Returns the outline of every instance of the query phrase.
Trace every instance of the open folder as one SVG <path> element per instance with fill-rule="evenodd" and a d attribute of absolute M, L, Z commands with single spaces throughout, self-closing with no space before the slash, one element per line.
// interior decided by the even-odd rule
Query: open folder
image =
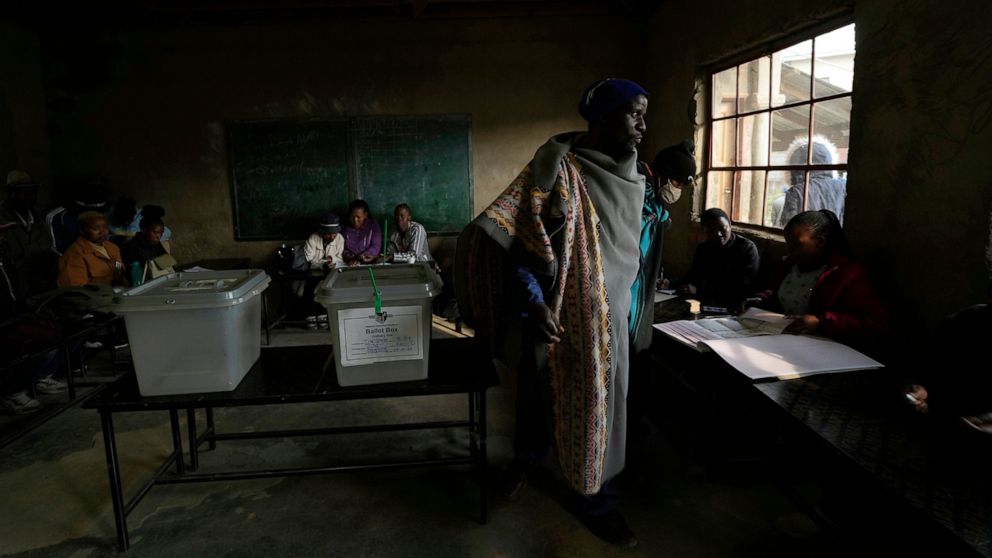
<path fill-rule="evenodd" d="M 809 375 L 881 368 L 882 364 L 847 346 L 831 340 L 814 336 L 785 334 L 781 333 L 789 322 L 783 315 L 752 308 L 740 317 L 677 321 L 653 325 L 659 330 L 675 340 L 701 352 L 712 351 L 750 379 L 792 379 Z"/>

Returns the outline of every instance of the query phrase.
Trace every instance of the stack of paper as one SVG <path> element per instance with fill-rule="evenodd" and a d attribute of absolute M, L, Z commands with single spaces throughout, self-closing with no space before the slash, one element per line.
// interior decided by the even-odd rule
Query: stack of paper
<path fill-rule="evenodd" d="M 686 320 L 659 324 L 653 326 L 675 340 L 702 352 L 711 350 L 750 379 L 763 379 L 767 378 L 790 379 L 816 374 L 880 368 L 882 364 L 851 348 L 831 340 L 814 336 L 781 334 L 790 321 L 780 314 L 752 309 L 738 318 L 721 318 L 690 321 Z"/>

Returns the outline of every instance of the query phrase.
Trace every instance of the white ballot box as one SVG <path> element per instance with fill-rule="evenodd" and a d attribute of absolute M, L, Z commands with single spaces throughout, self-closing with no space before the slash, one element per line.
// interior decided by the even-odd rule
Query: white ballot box
<path fill-rule="evenodd" d="M 315 292 L 315 300 L 327 308 L 338 382 L 345 386 L 423 379 L 427 377 L 431 328 L 431 302 L 441 289 L 441 281 L 430 265 L 426 263 L 362 266 L 333 269 Z"/>
<path fill-rule="evenodd" d="M 231 270 L 225 271 L 171 273 L 124 292 L 116 298 L 114 311 L 124 316 L 140 393 L 146 396 L 228 391 L 235 388 L 260 355 L 261 294 L 271 281 L 263 270 Z"/>

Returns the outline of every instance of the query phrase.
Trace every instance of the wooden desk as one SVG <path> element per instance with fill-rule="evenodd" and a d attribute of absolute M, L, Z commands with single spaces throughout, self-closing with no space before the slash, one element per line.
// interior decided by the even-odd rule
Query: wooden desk
<path fill-rule="evenodd" d="M 126 517 L 154 485 L 259 478 L 368 469 L 453 465 L 471 465 L 476 467 L 480 491 L 480 519 L 485 524 L 488 512 L 485 473 L 487 462 L 486 437 L 486 390 L 498 382 L 492 363 L 483 357 L 485 351 L 476 350 L 474 339 L 439 339 L 431 342 L 428 380 L 341 388 L 337 384 L 332 360 L 325 370 L 331 354 L 331 346 L 264 348 L 259 359 L 234 391 L 185 395 L 144 397 L 139 394 L 135 374 L 123 376 L 83 406 L 98 409 L 101 418 L 118 543 L 123 552 L 130 546 Z M 196 472 L 199 467 L 199 449 L 205 442 L 211 450 L 221 440 L 450 428 L 468 428 L 469 446 L 464 456 L 404 461 L 271 470 Z M 332 426 L 302 430 L 219 433 L 216 429 L 213 408 L 433 395 L 467 394 L 468 419 L 359 426 Z M 154 474 L 129 501 L 123 494 L 113 421 L 114 412 L 169 411 L 174 449 Z M 186 410 L 188 427 L 189 465 L 185 463 L 178 412 Z M 206 427 L 202 433 L 197 433 L 196 408 L 206 409 Z"/>

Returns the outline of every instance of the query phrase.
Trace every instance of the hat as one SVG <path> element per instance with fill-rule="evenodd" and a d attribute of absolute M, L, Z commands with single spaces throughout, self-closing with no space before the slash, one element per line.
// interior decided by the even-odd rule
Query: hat
<path fill-rule="evenodd" d="M 595 122 L 605 115 L 628 104 L 638 95 L 650 96 L 648 92 L 640 85 L 630 80 L 615 78 L 608 78 L 596 82 L 586 88 L 581 97 L 578 108 L 579 114 L 589 122 Z"/>
<path fill-rule="evenodd" d="M 21 170 L 12 170 L 7 174 L 6 181 L 6 187 L 11 188 L 36 187 L 37 185 L 30 175 L 26 172 Z"/>
<path fill-rule="evenodd" d="M 110 205 L 105 195 L 103 186 L 98 183 L 88 183 L 82 187 L 73 200 L 73 204 L 77 211 L 94 211 L 102 213 L 107 211 Z"/>
<path fill-rule="evenodd" d="M 678 144 L 667 147 L 658 152 L 652 165 L 652 170 L 657 174 L 662 174 L 672 180 L 685 183 L 691 183 L 696 172 L 696 163 L 693 154 L 695 145 L 687 138 Z"/>
<path fill-rule="evenodd" d="M 106 219 L 106 217 L 103 213 L 96 211 L 88 210 L 90 211 L 84 211 L 77 215 L 77 219 L 78 223 L 83 224 L 91 220 L 100 218 L 102 219 Z"/>
<path fill-rule="evenodd" d="M 320 220 L 319 229 L 321 233 L 338 233 L 340 230 L 340 219 L 334 212 L 323 214 Z"/>

